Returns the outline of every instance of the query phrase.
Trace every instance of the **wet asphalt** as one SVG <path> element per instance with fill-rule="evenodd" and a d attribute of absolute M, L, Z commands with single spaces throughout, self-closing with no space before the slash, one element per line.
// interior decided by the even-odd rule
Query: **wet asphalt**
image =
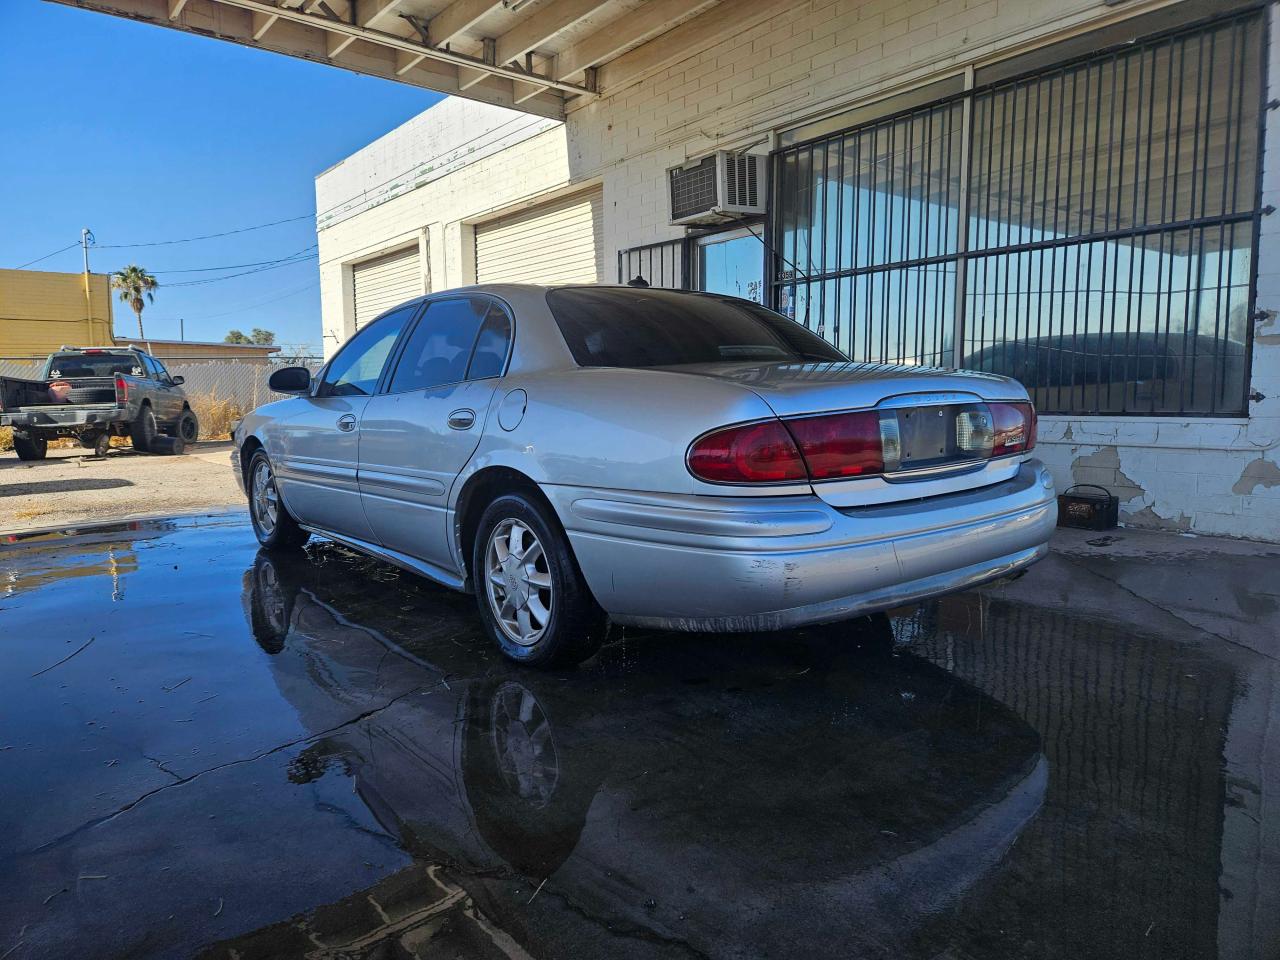
<path fill-rule="evenodd" d="M 11 538 L 0 559 L 0 958 L 675 958 L 680 957 L 1261 958 L 1280 957 L 1280 673 L 1275 636 L 1280 555 L 1056 553 L 1018 582 L 830 627 L 745 637 L 619 632 L 596 658 L 574 671 L 536 672 L 506 664 L 484 639 L 471 600 L 322 541 L 284 558 L 259 552 L 244 518 L 229 515 Z"/>

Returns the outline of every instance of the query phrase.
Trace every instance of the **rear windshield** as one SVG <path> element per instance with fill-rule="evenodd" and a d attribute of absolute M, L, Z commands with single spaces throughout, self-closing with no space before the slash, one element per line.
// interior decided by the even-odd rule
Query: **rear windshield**
<path fill-rule="evenodd" d="M 581 366 L 650 367 L 737 361 L 791 362 L 816 361 L 842 361 L 847 359 L 830 344 L 793 321 L 749 301 L 724 296 L 663 290 L 598 288 L 559 288 L 548 292 L 547 301 L 575 361 Z"/>
<path fill-rule="evenodd" d="M 132 354 L 113 354 L 56 354 L 51 357 L 46 368 L 46 377 L 73 379 L 101 377 L 111 377 L 117 374 L 137 376 L 144 376 L 145 372 L 138 357 Z"/>

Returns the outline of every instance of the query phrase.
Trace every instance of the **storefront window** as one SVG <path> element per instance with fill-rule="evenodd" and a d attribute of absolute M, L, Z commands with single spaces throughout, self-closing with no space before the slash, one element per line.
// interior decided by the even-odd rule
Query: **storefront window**
<path fill-rule="evenodd" d="M 872 122 L 785 150 L 775 157 L 772 285 L 775 305 L 861 361 L 959 365 L 1019 377 L 1043 411 L 1088 414 L 1241 414 L 1245 401 L 1259 150 L 1263 18 L 1254 12 L 1076 61 Z"/>

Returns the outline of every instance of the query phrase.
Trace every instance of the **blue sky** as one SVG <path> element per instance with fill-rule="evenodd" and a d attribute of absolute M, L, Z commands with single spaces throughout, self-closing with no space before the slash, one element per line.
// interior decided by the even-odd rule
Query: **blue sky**
<path fill-rule="evenodd" d="M 91 251 L 91 269 L 104 273 L 134 261 L 155 273 L 163 286 L 143 315 L 148 336 L 177 339 L 181 316 L 187 339 L 221 340 L 230 327 L 274 329 L 278 342 L 320 344 L 318 273 L 314 258 L 245 276 L 185 287 L 169 284 L 225 276 L 239 269 L 183 273 L 166 272 L 259 263 L 307 253 L 314 243 L 314 175 L 441 99 L 429 91 L 219 41 L 36 0 L 2 0 L 0 30 L 10 41 L 0 62 L 0 89 L 8 90 L 0 124 L 0 267 L 16 267 L 79 240 L 81 227 L 90 227 L 100 247 Z M 295 222 L 206 241 L 110 250 L 108 246 L 203 236 L 300 216 Z M 79 245 L 31 268 L 79 271 Z M 114 304 L 116 329 L 125 334 L 137 329 L 127 305 Z"/>

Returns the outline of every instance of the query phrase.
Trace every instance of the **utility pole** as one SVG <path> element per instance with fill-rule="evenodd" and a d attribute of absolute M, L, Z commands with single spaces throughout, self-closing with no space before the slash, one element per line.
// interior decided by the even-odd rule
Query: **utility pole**
<path fill-rule="evenodd" d="M 89 244 L 95 241 L 90 229 L 82 227 L 82 239 L 84 282 L 87 312 L 86 321 L 92 331 L 92 304 L 90 280 L 89 253 Z"/>
<path fill-rule="evenodd" d="M 185 341 L 185 323 L 184 318 L 179 318 L 180 330 L 180 340 Z"/>

